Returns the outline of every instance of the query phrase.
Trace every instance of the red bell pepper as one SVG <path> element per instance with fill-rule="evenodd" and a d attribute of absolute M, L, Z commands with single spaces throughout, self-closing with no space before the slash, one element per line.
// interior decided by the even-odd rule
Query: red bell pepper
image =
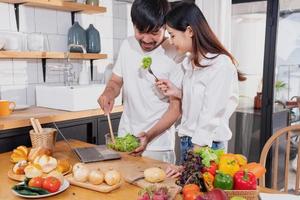
<path fill-rule="evenodd" d="M 251 172 L 249 172 L 246 170 L 242 171 L 239 171 L 235 173 L 234 178 L 234 190 L 256 190 L 257 185 L 257 181 L 256 176 Z"/>
<path fill-rule="evenodd" d="M 217 165 L 215 162 L 210 162 L 210 167 L 206 167 L 202 168 L 201 172 L 203 173 L 208 172 L 214 176 L 216 175 Z"/>

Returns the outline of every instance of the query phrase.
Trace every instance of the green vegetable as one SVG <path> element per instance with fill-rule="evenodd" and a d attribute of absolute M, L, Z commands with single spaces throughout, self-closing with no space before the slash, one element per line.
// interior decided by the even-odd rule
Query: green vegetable
<path fill-rule="evenodd" d="M 108 144 L 109 147 L 115 150 L 123 152 L 130 152 L 134 150 L 141 145 L 138 138 L 133 135 L 132 135 L 128 133 L 126 136 L 122 137 L 116 137 L 115 140 L 115 144 L 111 143 L 112 144 Z"/>
<path fill-rule="evenodd" d="M 194 152 L 199 155 L 200 155 L 201 159 L 202 157 L 202 162 L 205 167 L 210 167 L 210 162 L 213 161 L 218 164 L 219 162 L 220 157 L 224 154 L 224 150 L 222 149 L 214 150 L 209 147 L 201 147 Z"/>
<path fill-rule="evenodd" d="M 12 187 L 13 190 L 20 194 L 24 195 L 28 195 L 32 196 L 41 195 L 49 194 L 49 192 L 41 188 L 31 187 L 29 187 L 24 184 L 18 184 L 20 185 L 16 185 Z"/>
<path fill-rule="evenodd" d="M 216 177 L 215 175 L 214 186 L 215 188 L 219 188 L 225 190 L 231 190 L 233 187 L 233 179 L 230 175 L 221 173 L 217 173 Z"/>
<path fill-rule="evenodd" d="M 142 61 L 141 66 L 143 69 L 147 69 L 150 68 L 150 67 L 152 63 L 152 58 L 148 56 L 147 56 L 143 58 Z"/>

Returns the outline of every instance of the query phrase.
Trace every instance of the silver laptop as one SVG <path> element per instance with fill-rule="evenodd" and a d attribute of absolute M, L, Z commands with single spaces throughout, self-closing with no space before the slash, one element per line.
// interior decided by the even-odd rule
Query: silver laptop
<path fill-rule="evenodd" d="M 116 152 L 107 148 L 105 145 L 101 145 L 90 147 L 76 148 L 72 148 L 69 142 L 64 136 L 60 130 L 57 126 L 55 122 L 53 122 L 54 125 L 58 132 L 59 133 L 70 148 L 72 151 L 81 162 L 86 163 L 102 161 L 108 160 L 121 159 L 121 155 Z"/>

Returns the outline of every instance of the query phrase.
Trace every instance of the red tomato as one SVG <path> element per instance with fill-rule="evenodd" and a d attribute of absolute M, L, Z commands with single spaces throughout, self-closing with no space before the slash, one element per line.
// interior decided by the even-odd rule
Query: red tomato
<path fill-rule="evenodd" d="M 185 194 L 190 192 L 193 191 L 199 192 L 200 190 L 199 186 L 195 184 L 187 184 L 186 186 L 185 184 L 182 190 L 183 195 L 185 195 Z"/>
<path fill-rule="evenodd" d="M 31 179 L 30 180 L 28 184 L 29 187 L 33 187 L 42 188 L 42 185 L 44 181 L 44 178 L 40 177 L 35 177 Z"/>
<path fill-rule="evenodd" d="M 58 191 L 61 185 L 60 180 L 56 178 L 51 176 L 49 177 L 47 177 L 44 181 L 42 187 L 44 189 L 50 192 L 51 193 Z"/>
<path fill-rule="evenodd" d="M 204 194 L 199 191 L 190 191 L 188 192 L 183 195 L 183 199 L 186 200 L 196 200 L 198 196 L 202 196 L 200 195 Z"/>

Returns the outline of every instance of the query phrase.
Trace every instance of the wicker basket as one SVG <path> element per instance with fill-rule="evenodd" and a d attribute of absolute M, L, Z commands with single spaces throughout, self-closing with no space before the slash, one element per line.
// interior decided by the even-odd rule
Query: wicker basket
<path fill-rule="evenodd" d="M 225 192 L 229 198 L 229 199 L 234 196 L 239 196 L 245 198 L 247 200 L 256 200 L 260 199 L 258 197 L 258 190 L 225 190 Z"/>
<path fill-rule="evenodd" d="M 52 153 L 56 142 L 57 130 L 52 128 L 43 128 L 43 132 L 41 133 L 35 133 L 34 130 L 30 130 L 30 137 L 33 149 L 34 148 L 40 147 L 45 148 L 51 150 Z"/>

